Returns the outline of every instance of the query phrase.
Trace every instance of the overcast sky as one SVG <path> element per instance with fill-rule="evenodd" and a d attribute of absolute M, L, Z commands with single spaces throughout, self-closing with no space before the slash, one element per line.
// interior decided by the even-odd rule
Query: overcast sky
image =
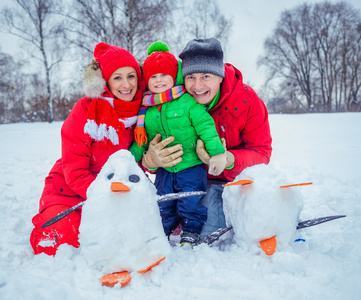
<path fill-rule="evenodd" d="M 282 11 L 293 8 L 306 2 L 308 3 L 325 2 L 321 0 L 308 1 L 292 0 L 217 0 L 220 8 L 226 16 L 233 16 L 233 30 L 226 49 L 224 49 L 226 54 L 225 60 L 235 66 L 242 72 L 243 76 L 244 82 L 250 85 L 256 90 L 261 87 L 265 79 L 264 76 L 257 67 L 256 63 L 259 56 L 263 54 L 263 43 L 266 37 L 271 35 L 280 17 Z M 361 0 L 344 0 L 351 4 L 357 9 L 361 10 Z M 335 0 L 329 0 L 329 2 L 340 2 Z"/>
<path fill-rule="evenodd" d="M 244 82 L 252 86 L 257 91 L 265 80 L 264 75 L 256 66 L 257 58 L 263 54 L 263 43 L 266 37 L 270 36 L 280 17 L 281 12 L 306 2 L 310 3 L 323 2 L 323 0 L 306 1 L 294 0 L 217 0 L 220 8 L 224 15 L 233 17 L 233 30 L 228 43 L 224 50 L 226 55 L 225 61 L 231 63 L 237 67 L 243 74 Z M 0 43 L 1 51 L 13 54 L 14 49 L 18 48 L 18 44 L 13 37 L 6 35 L 0 33 Z M 361 0 L 344 0 L 350 3 L 357 9 L 361 10 Z M 2 0 L 0 6 L 3 7 L 5 3 L 10 3 L 14 0 Z M 331 2 L 339 2 L 336 0 L 328 0 Z"/>

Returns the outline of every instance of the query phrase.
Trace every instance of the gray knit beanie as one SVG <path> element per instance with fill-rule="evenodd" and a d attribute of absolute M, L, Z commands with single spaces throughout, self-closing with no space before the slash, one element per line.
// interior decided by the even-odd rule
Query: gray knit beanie
<path fill-rule="evenodd" d="M 223 53 L 220 42 L 214 38 L 210 38 L 206 39 L 194 39 L 189 42 L 184 49 L 179 55 L 182 60 L 182 72 L 183 78 L 190 74 L 197 73 L 208 73 L 212 74 L 217 75 L 223 78 L 225 77 L 225 71 L 223 61 Z"/>

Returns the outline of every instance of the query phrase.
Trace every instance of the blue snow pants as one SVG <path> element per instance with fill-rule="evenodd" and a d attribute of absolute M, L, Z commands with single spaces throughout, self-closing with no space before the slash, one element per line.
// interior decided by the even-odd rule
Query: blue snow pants
<path fill-rule="evenodd" d="M 207 219 L 207 209 L 201 202 L 203 195 L 201 196 L 195 196 L 169 201 L 159 203 L 160 213 L 164 230 L 166 235 L 170 235 L 180 222 L 183 227 L 183 231 L 194 232 L 200 234 L 203 226 Z M 207 172 L 205 167 L 202 163 L 201 165 L 197 165 L 175 173 L 169 172 L 162 168 L 159 168 L 154 183 L 157 189 L 158 196 L 170 193 L 197 191 L 206 191 L 207 181 Z"/>

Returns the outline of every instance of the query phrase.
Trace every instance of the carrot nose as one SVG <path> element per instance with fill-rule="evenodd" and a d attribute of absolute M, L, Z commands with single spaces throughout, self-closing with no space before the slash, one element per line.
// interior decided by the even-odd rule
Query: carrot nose
<path fill-rule="evenodd" d="M 230 183 L 223 185 L 223 187 L 227 186 L 240 185 L 245 185 L 253 183 L 253 181 L 252 180 L 248 180 L 244 179 L 246 180 L 239 180 L 235 182 L 231 183 Z"/>
<path fill-rule="evenodd" d="M 126 192 L 130 191 L 130 188 L 127 186 L 119 182 L 112 182 L 111 185 L 111 190 L 114 192 Z"/>
<path fill-rule="evenodd" d="M 273 255 L 275 252 L 277 244 L 276 237 L 277 236 L 274 236 L 270 238 L 262 241 L 260 241 L 260 245 L 262 249 L 265 253 L 267 255 Z"/>

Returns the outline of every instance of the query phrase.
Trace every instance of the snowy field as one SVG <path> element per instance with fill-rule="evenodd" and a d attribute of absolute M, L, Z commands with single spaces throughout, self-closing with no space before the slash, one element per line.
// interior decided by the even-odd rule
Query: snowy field
<path fill-rule="evenodd" d="M 132 274 L 132 281 L 125 288 L 112 288 L 102 287 L 79 250 L 66 245 L 60 247 L 56 258 L 43 255 L 34 256 L 28 239 L 32 229 L 31 218 L 36 215 L 45 177 L 60 154 L 60 133 L 61 123 L 41 123 L 0 125 L 0 226 L 0 300 L 25 299 L 29 300 L 56 299 L 188 299 L 293 299 L 342 299 L 355 300 L 361 298 L 361 131 L 361 113 L 341 113 L 339 114 L 271 115 L 270 120 L 274 150 L 270 165 L 286 174 L 291 183 L 313 181 L 313 185 L 298 188 L 303 197 L 304 207 L 301 213 L 301 220 L 330 215 L 347 214 L 345 218 L 297 231 L 297 237 L 306 241 L 295 242 L 285 251 L 277 251 L 273 256 L 257 255 L 233 243 L 224 243 L 214 247 L 202 245 L 191 250 L 174 247 L 165 261 L 146 274 Z"/>

